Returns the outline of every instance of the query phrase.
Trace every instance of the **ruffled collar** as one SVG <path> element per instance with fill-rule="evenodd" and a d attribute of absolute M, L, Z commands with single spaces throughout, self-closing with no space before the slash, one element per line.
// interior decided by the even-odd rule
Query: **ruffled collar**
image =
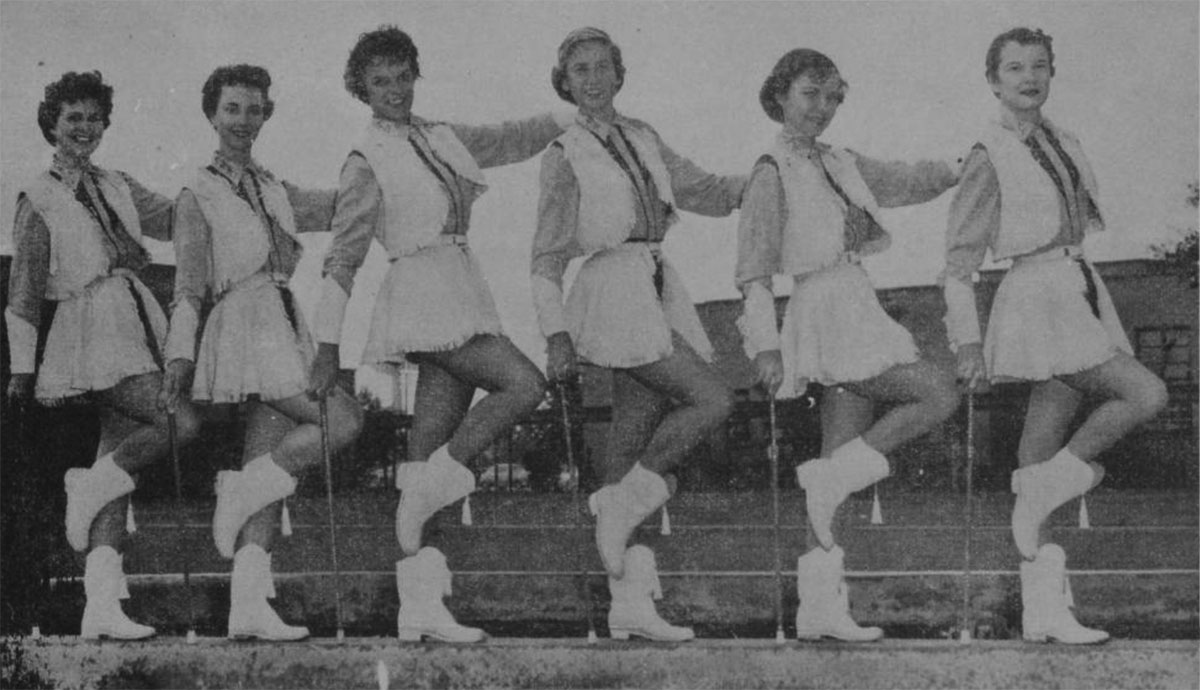
<path fill-rule="evenodd" d="M 799 156 L 813 160 L 829 152 L 831 148 L 828 144 L 818 141 L 811 141 L 784 128 L 778 136 L 778 140 L 785 148 Z"/>
<path fill-rule="evenodd" d="M 245 164 L 232 160 L 217 149 L 213 156 L 213 166 L 224 175 L 235 182 L 239 181 L 245 172 L 249 172 L 259 179 L 266 180 L 274 180 L 273 174 L 252 158 L 249 162 Z"/>
<path fill-rule="evenodd" d="M 56 150 L 51 160 L 50 173 L 70 188 L 74 189 L 83 175 L 87 174 L 97 176 L 101 169 L 88 159 L 82 160 L 63 155 Z"/>
<path fill-rule="evenodd" d="M 407 137 L 411 129 L 415 128 L 420 129 L 427 129 L 435 124 L 435 123 L 415 115 L 410 115 L 410 121 L 406 124 L 383 118 L 375 117 L 372 118 L 371 125 L 381 131 L 399 137 Z"/>
<path fill-rule="evenodd" d="M 613 129 L 613 125 L 618 125 L 624 128 L 629 129 L 635 127 L 635 123 L 632 119 L 625 116 L 618 112 L 611 123 L 605 122 L 594 117 L 577 111 L 575 118 L 575 123 L 602 138 L 607 138 Z"/>
<path fill-rule="evenodd" d="M 1050 119 L 1040 114 L 1037 120 L 1026 120 L 1020 119 L 1009 109 L 1001 106 L 997 122 L 1002 128 L 1014 132 L 1022 140 L 1026 139 L 1039 128 L 1042 128 L 1053 131 L 1053 126 Z"/>

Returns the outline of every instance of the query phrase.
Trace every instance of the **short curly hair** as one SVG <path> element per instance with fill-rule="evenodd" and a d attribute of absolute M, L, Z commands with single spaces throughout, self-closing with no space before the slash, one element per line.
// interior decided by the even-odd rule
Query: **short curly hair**
<path fill-rule="evenodd" d="M 824 54 L 812 49 L 798 48 L 788 52 L 779 59 L 761 87 L 759 95 L 760 105 L 771 120 L 782 123 L 784 118 L 782 107 L 778 100 L 779 96 L 786 94 L 795 80 L 805 74 L 810 74 L 814 80 L 822 82 L 836 76 L 840 79 L 842 88 L 847 88 L 848 84 L 840 76 L 834 62 Z"/>
<path fill-rule="evenodd" d="M 1048 54 L 1051 77 L 1055 75 L 1054 62 L 1054 54 L 1051 37 L 1040 29 L 1031 29 L 1023 27 L 1017 27 L 1009 30 L 995 37 L 988 48 L 985 59 L 985 76 L 989 83 L 994 83 L 998 78 L 1001 50 L 1010 42 L 1015 42 L 1021 45 L 1043 45 Z"/>
<path fill-rule="evenodd" d="M 567 76 L 567 63 L 575 49 L 581 44 L 589 42 L 597 42 L 609 48 L 614 68 L 618 80 L 617 89 L 618 93 L 623 85 L 626 72 L 620 47 L 615 43 L 607 33 L 600 29 L 592 27 L 584 27 L 570 32 L 560 45 L 557 52 L 558 60 L 557 65 L 552 69 L 551 76 L 552 86 L 560 98 L 573 105 L 577 104 L 574 98 L 566 87 Z"/>
<path fill-rule="evenodd" d="M 349 55 L 343 75 L 344 85 L 347 91 L 358 100 L 367 103 L 368 96 L 363 77 L 366 70 L 376 59 L 381 58 L 387 63 L 401 64 L 408 62 L 413 72 L 414 77 L 420 78 L 419 56 L 417 47 L 409 35 L 394 25 L 381 25 L 375 30 L 361 34 Z"/>
<path fill-rule="evenodd" d="M 94 100 L 100 108 L 103 119 L 104 129 L 108 128 L 113 107 L 113 87 L 105 83 L 99 70 L 81 73 L 71 72 L 64 73 L 61 78 L 45 87 L 43 101 L 38 104 L 37 121 L 45 140 L 53 146 L 57 144 L 54 132 L 64 105 L 78 103 L 87 100 Z"/>
<path fill-rule="evenodd" d="M 268 71 L 263 67 L 246 64 L 220 66 L 212 72 L 202 87 L 202 109 L 206 117 L 211 119 L 215 115 L 223 88 L 227 86 L 239 86 L 258 89 L 262 92 L 264 100 L 264 120 L 270 119 L 274 109 L 274 102 L 270 99 L 269 92 L 272 81 Z"/>

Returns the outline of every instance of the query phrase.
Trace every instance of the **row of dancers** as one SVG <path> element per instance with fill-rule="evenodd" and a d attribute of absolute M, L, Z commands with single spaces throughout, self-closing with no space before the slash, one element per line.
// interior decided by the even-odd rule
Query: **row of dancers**
<path fill-rule="evenodd" d="M 883 632 L 852 620 L 833 516 L 846 497 L 890 475 L 888 454 L 946 420 L 961 402 L 956 381 L 1030 381 L 1031 396 L 1013 480 L 1012 534 L 1019 553 L 1024 639 L 1094 644 L 1109 637 L 1075 620 L 1062 548 L 1048 541 L 1043 522 L 1055 508 L 1095 486 L 1104 474 L 1095 456 L 1166 405 L 1166 386 L 1134 358 L 1108 293 L 1081 250 L 1085 235 L 1105 228 L 1095 177 L 1077 138 L 1041 114 L 1055 70 L 1051 36 L 1022 27 L 997 35 L 985 54 L 985 76 L 1000 108 L 961 163 L 881 161 L 820 141 L 847 94 L 848 83 L 829 56 L 803 47 L 782 55 L 760 88 L 761 109 L 781 127 L 747 175 L 712 175 L 667 146 L 652 126 L 618 111 L 614 102 L 627 76 L 620 48 L 604 30 L 588 27 L 570 32 L 559 47 L 551 85 L 576 110 L 481 127 L 425 120 L 412 112 L 421 63 L 411 37 L 392 25 L 361 34 L 345 65 L 344 86 L 373 116 L 343 165 L 337 190 L 303 190 L 283 181 L 252 157 L 253 144 L 273 111 L 268 70 L 247 64 L 217 68 L 203 85 L 201 106 L 217 137 L 217 151 L 173 200 L 90 160 L 110 122 L 113 89 L 96 73 L 69 73 L 47 87 L 37 120 L 54 153 L 51 168 L 24 187 L 18 201 L 7 322 L 13 375 L 6 395 L 51 404 L 86 400 L 99 408 L 103 427 L 95 463 L 65 473 L 67 541 L 86 555 L 82 638 L 142 639 L 155 632 L 124 615 L 125 586 L 120 545 L 137 472 L 198 435 L 204 407 L 239 404 L 247 413 L 242 469 L 218 473 L 212 535 L 221 556 L 233 559 L 228 636 L 290 641 L 308 636 L 308 628 L 286 624 L 273 609 L 272 543 L 298 473 L 322 460 L 322 430 L 333 453 L 352 443 L 362 427 L 361 409 L 336 383 L 345 308 L 368 250 L 377 241 L 391 262 L 375 302 L 362 364 L 412 362 L 419 371 L 407 462 L 397 473 L 399 638 L 481 641 L 484 631 L 458 624 L 443 604 L 451 573 L 442 553 L 421 543 L 424 522 L 476 488 L 470 461 L 538 406 L 551 382 L 570 381 L 584 362 L 612 370 L 613 414 L 607 455 L 596 462 L 604 485 L 587 500 L 612 597 L 608 620 L 611 636 L 683 641 L 693 630 L 665 622 L 654 609 L 657 570 L 649 548 L 628 545 L 635 528 L 668 501 L 676 488 L 671 471 L 732 412 L 732 394 L 712 366 L 712 348 L 679 275 L 661 250 L 664 237 L 685 211 L 719 217 L 739 211 L 736 283 L 745 298 L 739 328 L 760 384 L 774 397 L 798 396 L 811 381 L 824 385 L 821 456 L 796 467 L 814 547 L 798 559 L 797 637 L 873 641 Z M 546 375 L 509 341 L 468 238 L 473 204 L 488 188 L 483 170 L 540 155 L 542 164 L 530 278 L 538 323 L 547 343 Z M 957 372 L 923 359 L 910 334 L 884 312 L 860 260 L 889 246 L 879 209 L 924 203 L 957 186 L 948 216 L 944 288 L 947 328 Z M 287 286 L 302 252 L 298 232 L 331 231 L 314 323 L 307 325 Z M 173 241 L 177 268 L 169 319 L 136 275 L 150 260 L 141 237 Z M 972 279 L 989 251 L 994 259 L 1012 259 L 982 335 Z M 791 276 L 792 291 L 780 326 L 771 281 Z M 1102 400 L 1073 434 L 1067 429 L 1085 395 Z M 563 274 L 576 258 L 583 263 L 565 296 Z M 48 331 L 39 362 L 38 330 Z"/>

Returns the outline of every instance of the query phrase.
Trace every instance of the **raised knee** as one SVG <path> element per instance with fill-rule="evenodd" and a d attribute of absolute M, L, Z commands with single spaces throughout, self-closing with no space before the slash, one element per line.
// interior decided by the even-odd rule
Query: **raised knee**
<path fill-rule="evenodd" d="M 524 414 L 531 412 L 543 401 L 548 386 L 547 379 L 539 372 L 534 370 L 519 377 L 514 383 L 510 390 L 514 393 L 519 400 L 519 406 Z"/>
<path fill-rule="evenodd" d="M 931 396 L 931 408 L 936 422 L 941 422 L 952 416 L 958 408 L 961 402 L 961 395 L 955 386 L 948 384 L 937 388 Z"/>
<path fill-rule="evenodd" d="M 189 405 L 181 405 L 177 410 L 175 414 L 176 439 L 178 443 L 185 444 L 194 440 L 199 434 L 201 426 L 201 421 L 199 413 L 194 408 Z"/>
<path fill-rule="evenodd" d="M 707 412 L 712 425 L 719 425 L 729 418 L 735 408 L 733 393 L 723 386 L 708 392 L 701 401 L 701 405 Z"/>
<path fill-rule="evenodd" d="M 1166 385 L 1162 380 L 1155 378 L 1152 384 L 1146 386 L 1135 401 L 1138 407 L 1142 421 L 1149 421 L 1165 410 L 1169 402 L 1169 392 Z"/>
<path fill-rule="evenodd" d="M 347 402 L 336 405 L 336 412 L 331 420 L 330 431 L 332 450 L 340 450 L 351 444 L 359 435 L 362 429 L 364 416 L 361 407 L 354 403 Z"/>

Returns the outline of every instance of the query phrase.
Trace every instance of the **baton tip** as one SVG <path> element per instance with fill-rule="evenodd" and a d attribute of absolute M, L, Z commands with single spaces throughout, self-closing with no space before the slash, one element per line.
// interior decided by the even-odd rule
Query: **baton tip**
<path fill-rule="evenodd" d="M 345 639 L 345 634 L 344 629 L 338 628 L 336 632 L 336 641 L 339 643 L 344 643 Z"/>
<path fill-rule="evenodd" d="M 972 640 L 971 632 L 967 629 L 963 628 L 960 632 L 959 639 L 959 643 L 964 645 L 969 644 L 973 641 Z"/>
<path fill-rule="evenodd" d="M 589 629 L 587 637 L 587 642 L 589 645 L 598 643 L 598 638 L 596 633 L 594 629 Z"/>
<path fill-rule="evenodd" d="M 195 630 L 189 629 L 186 636 L 186 644 L 192 645 L 197 643 L 197 638 Z"/>
<path fill-rule="evenodd" d="M 782 628 L 777 628 L 775 636 L 775 644 L 786 644 L 786 638 L 784 632 Z"/>

